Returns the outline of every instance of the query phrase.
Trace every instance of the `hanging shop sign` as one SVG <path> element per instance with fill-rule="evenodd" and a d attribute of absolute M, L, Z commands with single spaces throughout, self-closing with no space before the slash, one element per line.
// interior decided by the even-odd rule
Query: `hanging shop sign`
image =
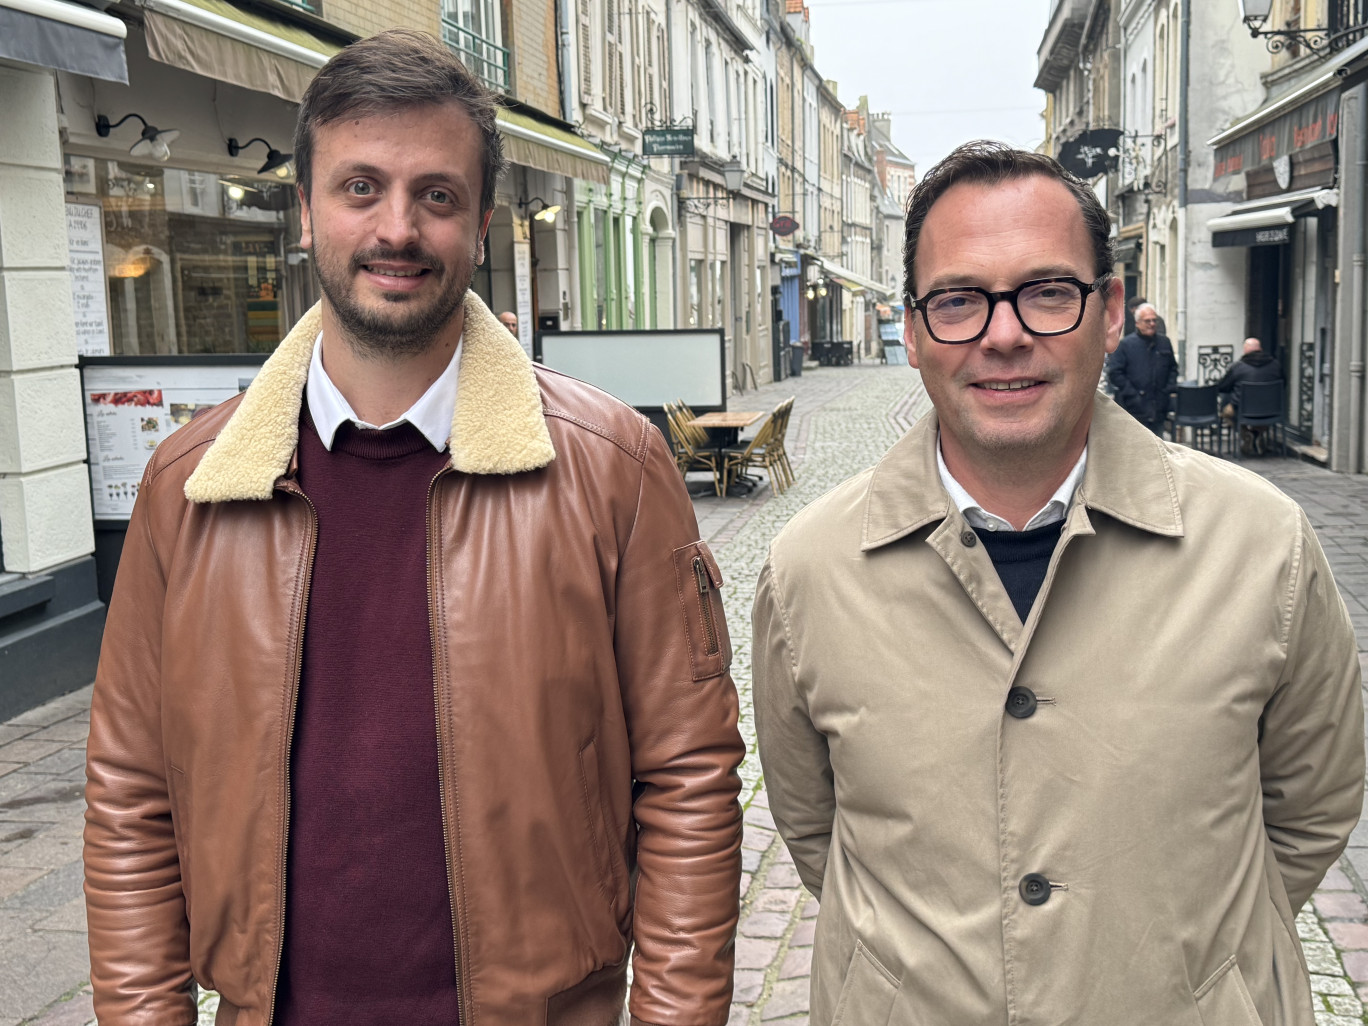
<path fill-rule="evenodd" d="M 776 235 L 782 237 L 786 237 L 794 234 L 799 228 L 799 224 L 793 217 L 786 215 L 779 215 L 770 222 L 770 229 Z"/>
<path fill-rule="evenodd" d="M 1118 129 L 1091 129 L 1061 145 L 1059 162 L 1074 175 L 1085 180 L 1091 180 L 1099 175 L 1117 170 L 1119 163 L 1122 132 Z"/>
<path fill-rule="evenodd" d="M 1337 137 L 1340 96 L 1339 89 L 1332 89 L 1216 148 L 1214 172 L 1215 179 L 1273 164 L 1283 158 Z"/>
<path fill-rule="evenodd" d="M 695 156 L 695 135 L 693 126 L 681 128 L 648 128 L 643 131 L 643 154 L 648 157 L 663 156 Z"/>

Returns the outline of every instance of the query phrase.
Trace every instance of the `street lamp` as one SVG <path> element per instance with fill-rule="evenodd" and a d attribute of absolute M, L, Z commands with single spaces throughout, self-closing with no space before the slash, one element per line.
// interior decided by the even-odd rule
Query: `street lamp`
<path fill-rule="evenodd" d="M 290 163 L 293 158 L 293 153 L 283 153 L 270 145 L 264 138 L 256 137 L 244 143 L 239 143 L 236 138 L 230 137 L 228 141 L 228 150 L 230 157 L 236 158 L 241 151 L 255 143 L 260 143 L 266 146 L 268 151 L 266 160 L 258 170 L 257 174 L 265 174 L 271 172 L 281 178 L 287 178 L 291 173 Z"/>
<path fill-rule="evenodd" d="M 738 160 L 723 166 L 722 172 L 726 189 L 730 193 L 739 193 L 744 184 L 745 169 Z"/>
<path fill-rule="evenodd" d="M 108 137 L 113 129 L 119 127 L 130 118 L 136 118 L 144 125 L 140 138 L 130 147 L 129 154 L 135 157 L 150 157 L 159 162 L 165 163 L 170 157 L 170 144 L 180 136 L 180 130 L 161 130 L 150 124 L 140 114 L 130 113 L 112 124 L 106 115 L 99 115 L 96 119 L 96 131 L 98 136 L 102 138 Z"/>
<path fill-rule="evenodd" d="M 1337 18 L 1333 18 L 1330 27 L 1271 29 L 1263 29 L 1271 14 L 1273 0 L 1239 0 L 1241 18 L 1253 38 L 1264 38 L 1269 52 L 1277 54 L 1292 46 L 1301 46 L 1313 53 L 1333 52 L 1341 49 L 1361 36 L 1368 23 L 1349 25 L 1336 24 Z"/>

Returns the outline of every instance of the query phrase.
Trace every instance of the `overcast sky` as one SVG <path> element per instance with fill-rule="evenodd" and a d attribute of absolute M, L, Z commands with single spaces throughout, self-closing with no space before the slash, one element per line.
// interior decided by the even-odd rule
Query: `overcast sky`
<path fill-rule="evenodd" d="M 1043 140 L 1044 94 L 1031 86 L 1037 71 L 1036 51 L 1048 22 L 1050 0 L 809 0 L 816 68 L 823 77 L 837 81 L 839 98 L 847 108 L 855 108 L 860 95 L 868 95 L 871 111 L 891 111 L 894 143 L 917 163 L 919 175 L 961 142 L 974 138 L 994 138 L 1031 149 Z"/>

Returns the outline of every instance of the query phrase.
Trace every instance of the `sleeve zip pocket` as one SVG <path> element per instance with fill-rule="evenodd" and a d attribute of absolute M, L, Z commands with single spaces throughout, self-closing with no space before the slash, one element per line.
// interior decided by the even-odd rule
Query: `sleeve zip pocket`
<path fill-rule="evenodd" d="M 675 570 L 686 635 L 692 679 L 703 680 L 726 672 L 731 662 L 731 646 L 724 615 L 720 590 L 722 583 L 721 574 L 705 542 L 698 541 L 674 551 Z"/>

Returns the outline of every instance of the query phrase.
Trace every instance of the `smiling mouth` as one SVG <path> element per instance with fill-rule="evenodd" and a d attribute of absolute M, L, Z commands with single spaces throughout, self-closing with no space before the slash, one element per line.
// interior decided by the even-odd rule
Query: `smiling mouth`
<path fill-rule="evenodd" d="M 419 268 L 408 270 L 402 270 L 376 267 L 371 265 L 362 264 L 363 269 L 370 273 L 382 276 L 400 278 L 408 278 L 420 276 L 429 273 L 429 268 Z"/>
<path fill-rule="evenodd" d="M 1043 383 L 1034 379 L 1023 379 L 1007 382 L 975 382 L 973 387 L 995 391 L 1011 391 L 1024 389 Z"/>

